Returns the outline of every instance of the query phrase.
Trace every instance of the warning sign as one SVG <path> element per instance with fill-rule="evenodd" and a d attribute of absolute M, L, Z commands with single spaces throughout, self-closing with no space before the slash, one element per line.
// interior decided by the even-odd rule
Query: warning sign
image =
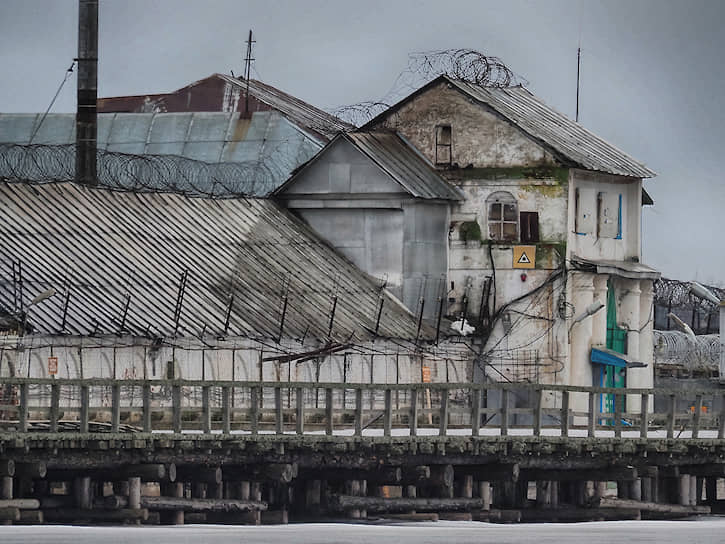
<path fill-rule="evenodd" d="M 58 357 L 52 356 L 53 357 L 48 357 L 48 375 L 56 375 L 58 372 Z"/>
<path fill-rule="evenodd" d="M 535 268 L 535 262 L 536 246 L 514 246 L 513 251 L 513 268 L 526 269 L 531 269 Z"/>

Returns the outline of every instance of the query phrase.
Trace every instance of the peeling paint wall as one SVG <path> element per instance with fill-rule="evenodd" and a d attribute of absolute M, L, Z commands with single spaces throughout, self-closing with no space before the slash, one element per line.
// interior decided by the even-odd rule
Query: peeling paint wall
<path fill-rule="evenodd" d="M 572 204 L 569 208 L 568 223 L 568 246 L 570 254 L 589 259 L 632 261 L 638 262 L 641 256 L 641 201 L 642 183 L 640 179 L 629 178 L 579 170 L 572 170 L 569 188 L 569 198 Z M 610 215 L 609 220 L 616 221 L 621 217 L 621 224 L 619 228 L 614 228 L 612 232 L 602 232 L 604 216 L 604 205 L 608 208 Z M 621 194 L 621 216 L 619 214 L 619 198 Z"/>
<path fill-rule="evenodd" d="M 446 82 L 441 83 L 411 100 L 383 121 L 377 128 L 386 128 L 396 130 L 435 164 L 435 127 L 441 125 L 449 125 L 451 129 L 452 162 L 460 167 L 484 168 L 497 167 L 554 165 L 554 159 L 551 154 L 493 111 L 470 100 L 457 90 L 450 88 Z"/>

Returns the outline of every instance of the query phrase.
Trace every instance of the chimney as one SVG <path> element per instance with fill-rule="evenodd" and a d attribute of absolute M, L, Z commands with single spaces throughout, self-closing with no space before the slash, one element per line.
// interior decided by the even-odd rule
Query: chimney
<path fill-rule="evenodd" d="M 97 135 L 97 77 L 98 55 L 98 0 L 79 0 L 78 35 L 77 109 L 76 120 L 76 147 L 75 180 L 79 183 L 89 185 L 97 185 L 96 157 Z"/>

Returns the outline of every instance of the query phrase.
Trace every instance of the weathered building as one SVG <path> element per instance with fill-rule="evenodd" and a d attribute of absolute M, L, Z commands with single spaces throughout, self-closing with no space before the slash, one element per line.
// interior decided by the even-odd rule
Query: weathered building
<path fill-rule="evenodd" d="M 448 255 L 448 226 L 450 222 L 450 204 L 462 199 L 461 193 L 437 174 L 428 162 L 397 135 L 389 132 L 340 133 L 320 154 L 295 173 L 274 195 L 293 210 L 336 248 L 367 272 L 384 281 L 390 290 L 418 315 L 433 318 L 442 312 L 447 291 Z"/>
<path fill-rule="evenodd" d="M 446 314 L 477 324 L 482 343 L 478 363 L 490 378 L 590 385 L 645 386 L 652 384 L 652 283 L 660 274 L 641 263 L 641 233 L 642 179 L 655 175 L 648 168 L 549 107 L 522 87 L 485 87 L 441 76 L 388 109 L 361 129 L 366 134 L 347 138 L 347 142 L 371 139 L 382 142 L 381 131 L 393 132 L 420 153 L 436 171 L 466 198 L 444 201 L 449 208 L 450 223 L 431 222 L 429 227 L 448 237 Z M 351 169 L 354 161 L 326 150 L 327 170 L 314 173 L 311 168 L 297 174 L 299 186 L 323 188 L 331 173 Z M 315 199 L 321 210 L 325 198 L 340 199 L 332 188 L 324 198 L 317 189 L 301 204 L 293 183 L 282 196 L 303 218 Z M 363 269 L 381 278 L 393 273 L 358 260 Z M 382 237 L 376 243 L 386 245 L 389 237 Z M 335 238 L 332 243 L 341 247 L 345 242 Z M 350 203 L 360 198 L 359 194 L 352 194 Z M 330 230 L 327 225 L 320 230 L 324 235 Z M 341 221 L 347 210 L 338 213 Z M 412 297 L 403 297 L 410 306 Z"/>
<path fill-rule="evenodd" d="M 3 328 L 11 333 L 0 352 L 0 375 L 45 377 L 52 371 L 59 377 L 162 378 L 399 383 L 420 382 L 424 366 L 429 369 L 432 381 L 466 381 L 470 376 L 470 352 L 463 346 L 441 342 L 435 345 L 435 330 L 420 322 L 378 283 L 341 256 L 302 223 L 271 200 L 248 198 L 194 198 L 178 194 L 124 192 L 72 184 L 1 183 L 0 258 L 4 272 L 0 288 Z"/>

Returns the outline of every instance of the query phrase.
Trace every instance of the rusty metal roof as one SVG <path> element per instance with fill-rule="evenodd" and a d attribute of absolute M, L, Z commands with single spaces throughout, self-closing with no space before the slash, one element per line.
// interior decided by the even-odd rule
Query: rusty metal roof
<path fill-rule="evenodd" d="M 280 112 L 298 125 L 311 129 L 328 137 L 332 137 L 339 132 L 355 129 L 352 125 L 314 106 L 276 88 L 257 80 L 250 79 L 249 84 L 250 95 Z M 246 81 L 222 74 L 214 74 L 214 77 L 220 78 L 231 85 L 235 85 L 244 92 L 246 91 Z"/>
<path fill-rule="evenodd" d="M 152 112 L 243 112 L 274 111 L 278 112 L 300 128 L 311 132 L 327 141 L 340 131 L 354 129 L 352 125 L 316 107 L 261 81 L 249 79 L 249 102 L 245 101 L 247 80 L 217 73 L 169 93 L 98 98 L 98 113 L 129 112 L 143 113 Z"/>
<path fill-rule="evenodd" d="M 445 78 L 451 83 L 472 98 L 489 106 L 533 138 L 581 168 L 625 176 L 644 178 L 655 177 L 656 173 L 624 152 L 594 134 L 576 122 L 550 107 L 522 86 L 508 87 L 485 87 L 449 78 Z"/>
<path fill-rule="evenodd" d="M 367 132 L 342 132 L 334 139 L 314 158 L 295 172 L 290 179 L 277 189 L 273 194 L 281 194 L 292 184 L 304 168 L 324 155 L 326 151 L 342 138 L 356 148 L 386 173 L 406 191 L 416 198 L 464 201 L 464 196 L 458 189 L 442 178 L 426 158 L 406 142 L 396 133 L 388 131 L 369 131 Z"/>
<path fill-rule="evenodd" d="M 39 333 L 66 333 L 79 335 L 120 333 L 143 336 L 170 336 L 199 337 L 237 336 L 273 339 L 280 333 L 285 295 L 288 301 L 283 328 L 285 338 L 326 339 L 332 321 L 332 341 L 357 341 L 373 338 L 381 296 L 385 300 L 379 327 L 380 336 L 415 340 L 418 325 L 414 316 L 370 278 L 334 250 L 297 219 L 270 200 L 193 198 L 175 194 L 121 192 L 66 183 L 44 184 L 0 183 L 0 304 L 8 313 L 19 310 L 14 297 L 21 291 L 25 308 L 36 295 L 52 287 L 59 293 L 28 310 L 28 321 Z M 13 263 L 22 265 L 22 286 L 12 274 Z M 224 325 L 231 300 L 227 332 Z M 430 331 L 424 326 L 422 337 L 430 337 Z"/>

